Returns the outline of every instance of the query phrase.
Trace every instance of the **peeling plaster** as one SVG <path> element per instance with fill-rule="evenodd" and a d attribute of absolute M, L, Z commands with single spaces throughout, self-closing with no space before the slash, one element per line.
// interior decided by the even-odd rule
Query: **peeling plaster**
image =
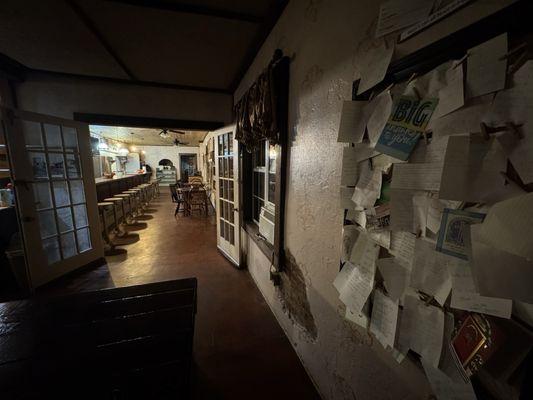
<path fill-rule="evenodd" d="M 304 276 L 301 269 L 296 262 L 290 251 L 286 250 L 285 268 L 281 274 L 281 283 L 278 291 L 283 307 L 289 318 L 302 327 L 306 334 L 312 341 L 316 340 L 318 333 L 316 325 L 310 308 Z"/>

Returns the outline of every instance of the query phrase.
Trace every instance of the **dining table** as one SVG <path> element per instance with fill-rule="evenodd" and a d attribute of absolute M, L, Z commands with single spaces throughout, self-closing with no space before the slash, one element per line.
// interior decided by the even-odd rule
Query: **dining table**
<path fill-rule="evenodd" d="M 206 192 L 206 199 L 207 195 L 206 189 L 203 185 L 199 185 L 195 184 L 185 183 L 181 187 L 177 188 L 177 192 L 182 195 L 184 206 L 184 216 L 191 216 L 191 204 L 190 200 L 191 198 L 191 194 L 196 191 L 202 191 Z M 206 205 L 206 213 L 207 211 L 207 203 Z"/>

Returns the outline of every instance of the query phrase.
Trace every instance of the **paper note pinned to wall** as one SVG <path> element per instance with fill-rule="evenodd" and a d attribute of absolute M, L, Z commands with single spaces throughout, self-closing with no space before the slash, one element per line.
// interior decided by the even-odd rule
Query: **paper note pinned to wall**
<path fill-rule="evenodd" d="M 444 160 L 448 143 L 449 137 L 434 137 L 428 142 L 424 140 L 420 140 L 411 155 L 409 159 L 409 163 L 429 163 L 440 164 L 444 163 Z"/>
<path fill-rule="evenodd" d="M 389 296 L 393 300 L 397 300 L 401 299 L 410 281 L 410 265 L 402 262 L 398 262 L 395 258 L 383 258 L 377 260 L 376 264 L 384 280 L 385 287 Z"/>
<path fill-rule="evenodd" d="M 405 31 L 400 35 L 399 42 L 402 42 L 410 37 L 415 35 L 449 15 L 473 0 L 453 0 L 442 7 L 440 7 L 430 14 L 427 18 L 420 22 L 414 25 L 410 28 Z"/>
<path fill-rule="evenodd" d="M 402 231 L 413 232 L 413 222 L 414 218 L 413 203 L 413 196 L 416 192 L 410 190 L 392 189 L 390 191 L 390 209 L 391 229 L 398 231 Z"/>
<path fill-rule="evenodd" d="M 372 145 L 376 144 L 382 131 L 386 124 L 392 111 L 393 103 L 391 95 L 389 91 L 384 91 L 377 96 L 367 105 L 367 109 L 366 111 L 369 116 L 367 123 L 367 129 L 369 140 Z"/>
<path fill-rule="evenodd" d="M 376 168 L 372 169 L 372 168 L 369 162 L 364 161 L 360 165 L 360 171 L 358 180 L 351 200 L 359 207 L 368 208 L 373 206 L 380 195 L 382 182 L 382 171 Z"/>
<path fill-rule="evenodd" d="M 427 130 L 432 130 L 434 138 L 460 134 L 467 134 L 471 132 L 479 132 L 480 128 L 480 122 L 486 114 L 490 107 L 493 99 L 493 94 L 488 95 L 468 100 L 465 106 L 451 113 L 438 118 L 432 118 L 427 126 Z"/>
<path fill-rule="evenodd" d="M 508 136 L 501 135 L 499 139 L 503 149 L 509 158 L 525 184 L 533 182 L 533 165 L 530 156 L 533 151 L 533 121 L 530 121 L 531 116 L 530 114 L 533 107 L 533 82 L 527 82 L 519 86 L 498 92 L 489 111 L 484 114 L 483 121 L 492 126 L 502 126 L 509 122 L 520 126 L 517 128 L 522 137 L 518 140 L 509 140 Z M 533 75 L 533 62 L 530 61 L 523 66 L 519 72 L 525 71 Z"/>
<path fill-rule="evenodd" d="M 391 231 L 391 244 L 390 253 L 399 259 L 410 268 L 412 264 L 414 256 L 414 251 L 416 240 L 416 236 L 410 232 L 402 231 Z"/>
<path fill-rule="evenodd" d="M 395 341 L 396 331 L 398 316 L 398 300 L 393 300 L 385 295 L 382 291 L 376 290 L 374 293 L 374 299 L 372 308 L 372 312 L 370 324 L 370 332 L 374 334 L 380 343 L 386 348 L 387 346 L 394 347 Z"/>
<path fill-rule="evenodd" d="M 369 49 L 361 54 L 357 64 L 359 66 L 361 78 L 358 89 L 357 94 L 360 94 L 373 87 L 384 79 L 394 51 L 394 44 L 387 45 L 386 40 L 381 40 L 378 45 Z"/>
<path fill-rule="evenodd" d="M 476 202 L 493 203 L 514 195 L 518 192 L 515 185 L 506 184 L 506 180 L 502 173 L 507 169 L 507 158 L 497 140 L 493 139 L 486 140 L 481 134 L 472 134 L 470 135 L 449 137 L 442 175 L 439 197 L 443 199 Z"/>
<path fill-rule="evenodd" d="M 533 193 L 529 193 L 524 195 L 500 202 L 494 205 L 488 213 L 485 220 L 480 229 L 480 232 L 486 242 L 498 249 L 526 258 L 533 260 L 533 235 L 531 235 L 531 228 L 533 225 Z"/>
<path fill-rule="evenodd" d="M 364 134 L 367 120 L 365 110 L 367 103 L 366 101 L 344 101 L 342 108 L 339 128 L 337 142 L 352 143 L 358 143 L 362 141 Z"/>
<path fill-rule="evenodd" d="M 439 304 L 443 305 L 449 295 L 452 285 L 451 277 L 449 273 L 446 256 L 440 254 L 436 252 L 433 243 L 422 239 L 417 239 L 415 245 L 413 267 L 411 275 L 411 286 L 421 291 L 434 297 Z"/>
<path fill-rule="evenodd" d="M 376 32 L 376 37 L 380 37 L 415 24 L 424 20 L 429 16 L 433 6 L 434 1 L 422 0 L 389 0 L 381 4 Z"/>
<path fill-rule="evenodd" d="M 422 190 L 429 191 L 439 191 L 442 172 L 442 164 L 431 163 L 415 164 L 407 163 L 405 164 L 395 164 L 391 186 L 392 189 Z"/>
<path fill-rule="evenodd" d="M 440 308 L 425 304 L 420 301 L 417 296 L 411 295 L 406 295 L 401 319 L 399 337 L 398 342 L 399 348 L 409 348 L 416 352 L 421 356 L 423 360 L 436 368 L 438 367 L 442 350 L 444 327 L 444 313 Z"/>
<path fill-rule="evenodd" d="M 427 228 L 432 232 L 436 234 L 439 232 L 441 224 L 442 219 L 442 215 L 445 208 L 456 209 L 460 206 L 461 202 L 459 201 L 446 200 L 438 199 L 435 194 L 434 196 L 430 196 L 428 205 L 426 223 Z"/>
<path fill-rule="evenodd" d="M 401 96 L 395 103 L 390 116 L 378 139 L 376 146 L 376 150 L 389 155 L 400 160 L 407 160 L 418 142 L 420 135 L 424 132 L 429 121 L 438 103 L 438 99 L 424 99 L 420 100 L 415 97 L 405 96 Z"/>
<path fill-rule="evenodd" d="M 341 301 L 355 313 L 360 313 L 364 305 L 373 288 L 375 271 L 375 261 L 379 252 L 379 246 L 372 241 L 364 234 L 360 234 L 352 250 L 349 262 L 346 262 L 333 283 L 339 292 Z"/>
<path fill-rule="evenodd" d="M 453 308 L 486 314 L 492 315 L 503 318 L 510 318 L 512 310 L 512 300 L 506 299 L 488 297 L 482 296 L 476 293 L 452 291 L 451 306 Z"/>
<path fill-rule="evenodd" d="M 356 242 L 360 232 L 355 225 L 343 225 L 341 252 L 341 262 L 345 262 L 349 259 L 352 249 Z"/>
<path fill-rule="evenodd" d="M 361 161 L 366 160 L 378 154 L 368 143 L 359 143 L 354 146 L 344 147 L 343 150 L 342 160 L 341 179 L 340 184 L 344 186 L 355 186 L 359 177 L 359 169 L 358 165 Z"/>
<path fill-rule="evenodd" d="M 471 98 L 495 92 L 505 88 L 507 65 L 507 58 L 503 57 L 508 53 L 507 33 L 505 33 L 468 50 L 466 83 L 467 87 L 467 96 Z"/>
<path fill-rule="evenodd" d="M 446 85 L 438 91 L 438 96 L 439 102 L 434 112 L 433 118 L 439 118 L 452 112 L 464 106 L 464 99 L 463 64 L 459 65 L 454 65 L 446 71 Z"/>
<path fill-rule="evenodd" d="M 420 236 L 425 237 L 426 235 L 427 217 L 429 201 L 428 192 L 422 192 L 414 195 L 412 199 L 413 215 L 413 223 L 412 232 L 413 232 Z"/>
<path fill-rule="evenodd" d="M 445 254 L 462 259 L 467 260 L 469 252 L 468 235 L 470 225 L 483 222 L 485 214 L 461 210 L 446 209 L 443 210 L 441 225 L 437 242 L 436 250 Z"/>
<path fill-rule="evenodd" d="M 422 359 L 423 368 L 432 389 L 437 399 L 450 400 L 477 400 L 476 396 L 471 383 L 460 380 L 453 380 L 442 371 L 426 360 Z"/>
<path fill-rule="evenodd" d="M 341 210 L 348 209 L 352 209 L 355 207 L 355 203 L 352 202 L 351 198 L 353 195 L 354 188 L 350 187 L 340 186 L 339 189 L 339 206 Z"/>
<path fill-rule="evenodd" d="M 532 288 L 533 278 L 533 261 L 529 259 L 498 249 L 486 241 L 482 234 L 482 225 L 475 225 L 470 227 L 472 254 L 471 258 L 472 274 L 479 292 L 483 296 L 503 298 L 517 300 L 529 303 L 533 303 L 533 292 Z"/>
<path fill-rule="evenodd" d="M 355 186 L 358 178 L 358 164 L 357 151 L 352 147 L 343 147 L 342 161 L 341 180 L 340 184 L 343 186 Z"/>
<path fill-rule="evenodd" d="M 345 262 L 342 268 L 337 275 L 333 282 L 333 285 L 337 290 L 340 293 L 342 289 L 346 282 L 352 274 L 356 267 L 353 263 L 352 263 L 348 261 L 346 262 Z"/>

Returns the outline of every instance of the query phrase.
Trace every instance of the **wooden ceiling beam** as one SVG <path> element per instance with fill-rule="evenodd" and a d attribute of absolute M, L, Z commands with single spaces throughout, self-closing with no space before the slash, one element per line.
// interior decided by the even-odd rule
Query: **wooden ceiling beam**
<path fill-rule="evenodd" d="M 156 9 L 163 11 L 168 11 L 182 13 L 194 14 L 226 19 L 258 24 L 265 22 L 263 17 L 250 14 L 236 12 L 207 6 L 192 4 L 183 4 L 161 0 L 105 0 L 109 2 L 118 3 L 134 6 Z"/>
<path fill-rule="evenodd" d="M 105 48 L 108 53 L 121 68 L 125 73 L 131 80 L 137 80 L 136 76 L 135 76 L 131 70 L 113 48 L 109 42 L 96 26 L 94 23 L 81 7 L 73 0 L 66 0 L 67 3 L 78 17 L 83 23 L 90 32 L 97 38 L 101 45 Z"/>
<path fill-rule="evenodd" d="M 79 74 L 46 70 L 27 68 L 26 71 L 27 77 L 42 75 L 53 76 L 61 78 L 101 82 L 124 85 L 128 85 L 168 89 L 194 91 L 224 94 L 232 94 L 226 89 L 216 88 L 179 84 L 166 83 L 162 82 L 148 81 L 117 78 Z"/>
<path fill-rule="evenodd" d="M 90 124 L 99 125 L 123 127 L 132 127 L 162 129 L 178 129 L 194 131 L 211 131 L 223 127 L 224 123 L 220 121 L 208 121 L 188 120 L 146 117 L 113 115 L 105 114 L 81 113 L 74 113 L 74 120 Z"/>

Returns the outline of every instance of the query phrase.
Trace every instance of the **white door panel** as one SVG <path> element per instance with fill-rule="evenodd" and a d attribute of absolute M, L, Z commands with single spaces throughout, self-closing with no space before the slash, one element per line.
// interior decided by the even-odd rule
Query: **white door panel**
<path fill-rule="evenodd" d="M 93 168 L 88 126 L 83 123 L 15 110 L 2 109 L 2 127 L 5 132 L 10 155 L 16 195 L 22 229 L 26 258 L 32 286 L 37 287 L 104 256 L 101 242 Z"/>
<path fill-rule="evenodd" d="M 218 130 L 214 132 L 215 144 L 216 199 L 217 233 L 217 245 L 221 252 L 235 264 L 239 267 L 240 261 L 240 226 L 239 219 L 238 152 L 238 143 L 235 139 L 235 124 Z"/>

